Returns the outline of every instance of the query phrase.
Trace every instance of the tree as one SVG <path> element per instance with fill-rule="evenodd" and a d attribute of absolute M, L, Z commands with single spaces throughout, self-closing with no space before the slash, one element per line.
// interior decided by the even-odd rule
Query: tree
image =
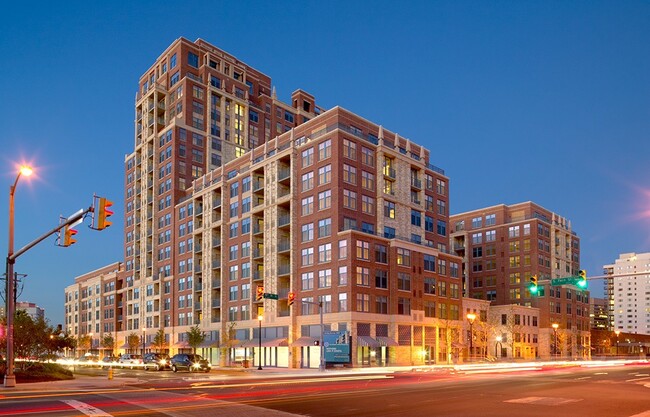
<path fill-rule="evenodd" d="M 165 332 L 163 328 L 160 328 L 155 335 L 153 339 L 153 347 L 159 351 L 157 352 L 162 352 L 166 347 L 167 349 L 167 342 L 165 338 Z"/>
<path fill-rule="evenodd" d="M 133 332 L 128 335 L 126 339 L 126 343 L 129 348 L 129 350 L 133 352 L 137 352 L 137 350 L 140 344 L 140 338 L 137 333 Z"/>
<path fill-rule="evenodd" d="M 89 351 L 91 347 L 91 345 L 92 339 L 90 335 L 86 334 L 78 337 L 77 342 L 77 348 L 82 350 Z"/>
<path fill-rule="evenodd" d="M 196 352 L 197 347 L 202 344 L 205 339 L 206 335 L 205 333 L 201 331 L 198 325 L 194 325 L 196 326 L 191 327 L 188 333 L 188 342 L 189 346 L 193 349 L 193 353 L 197 353 Z"/>
<path fill-rule="evenodd" d="M 227 358 L 227 365 L 230 366 L 231 364 L 231 358 L 229 353 L 229 349 L 237 343 L 236 336 L 236 328 L 237 323 L 233 321 L 228 323 L 228 327 L 227 332 L 222 333 L 221 352 L 221 363 L 225 365 L 224 358 Z"/>
<path fill-rule="evenodd" d="M 116 345 L 116 342 L 112 334 L 108 333 L 103 336 L 101 343 L 102 347 L 106 350 L 109 350 L 112 355 Z"/>

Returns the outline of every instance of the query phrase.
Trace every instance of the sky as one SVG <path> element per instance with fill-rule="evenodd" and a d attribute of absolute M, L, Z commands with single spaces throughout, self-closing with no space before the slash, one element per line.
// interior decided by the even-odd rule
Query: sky
<path fill-rule="evenodd" d="M 176 38 L 204 39 L 271 77 L 279 98 L 289 103 L 291 92 L 299 88 L 313 94 L 322 109 L 339 105 L 431 150 L 431 163 L 444 169 L 450 180 L 450 210 L 452 214 L 494 205 L 533 201 L 569 219 L 581 240 L 581 267 L 595 277 L 621 253 L 650 252 L 650 3 L 641 1 L 281 1 L 87 1 L 9 2 L 0 15 L 0 158 L 1 162 L 0 223 L 0 253 L 7 253 L 8 191 L 22 162 L 33 165 L 34 176 L 20 179 L 16 192 L 15 250 L 53 229 L 65 217 L 91 205 L 94 193 L 115 201 L 114 225 L 100 232 L 89 229 L 90 219 L 78 227 L 77 244 L 67 248 L 56 247 L 56 237 L 50 237 L 18 258 L 15 271 L 26 275 L 19 299 L 43 306 L 51 324 L 63 323 L 64 288 L 78 276 L 123 258 L 123 216 L 124 158 L 134 147 L 134 101 L 139 78 Z M 602 281 L 591 281 L 593 296 L 603 296 Z"/>

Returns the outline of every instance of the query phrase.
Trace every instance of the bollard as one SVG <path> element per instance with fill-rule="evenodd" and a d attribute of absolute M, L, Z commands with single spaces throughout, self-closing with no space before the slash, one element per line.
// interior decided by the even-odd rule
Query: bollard
<path fill-rule="evenodd" d="M 113 371 L 112 367 L 109 367 L 108 374 L 108 380 L 112 380 L 113 378 Z"/>

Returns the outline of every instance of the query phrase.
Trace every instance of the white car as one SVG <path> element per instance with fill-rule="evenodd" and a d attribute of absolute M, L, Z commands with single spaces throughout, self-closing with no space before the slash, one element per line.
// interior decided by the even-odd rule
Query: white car
<path fill-rule="evenodd" d="M 143 362 L 143 359 L 141 355 L 133 354 L 124 354 L 119 357 L 118 363 L 123 367 L 129 367 L 132 369 L 137 366 L 142 366 Z"/>

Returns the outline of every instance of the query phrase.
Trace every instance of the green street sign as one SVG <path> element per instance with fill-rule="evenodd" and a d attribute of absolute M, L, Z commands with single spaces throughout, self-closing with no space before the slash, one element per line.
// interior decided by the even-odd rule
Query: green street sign
<path fill-rule="evenodd" d="M 264 293 L 263 296 L 263 298 L 268 299 L 278 300 L 278 294 L 268 293 Z"/>
<path fill-rule="evenodd" d="M 571 276 L 569 277 L 555 278 L 551 279 L 551 285 L 553 286 L 570 285 L 575 285 L 579 287 L 580 288 L 584 288 L 587 286 L 581 286 L 580 284 L 581 282 L 585 282 L 581 277 L 577 276 Z"/>

